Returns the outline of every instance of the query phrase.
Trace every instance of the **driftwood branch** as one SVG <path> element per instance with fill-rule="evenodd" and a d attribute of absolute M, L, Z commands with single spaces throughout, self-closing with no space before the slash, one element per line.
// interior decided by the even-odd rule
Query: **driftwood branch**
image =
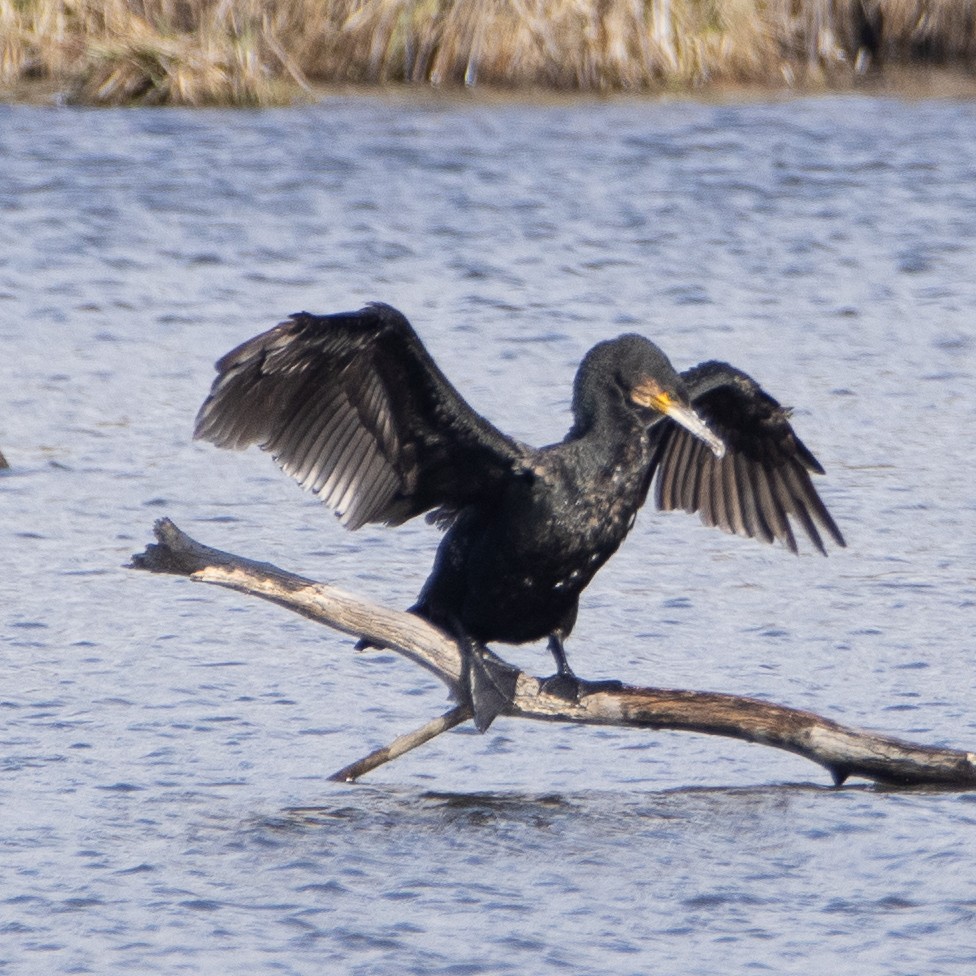
<path fill-rule="evenodd" d="M 689 731 L 725 736 L 779 748 L 805 757 L 827 769 L 838 786 L 852 775 L 890 784 L 976 787 L 976 753 L 914 744 L 842 725 L 813 713 L 730 694 L 624 686 L 618 689 L 597 688 L 573 701 L 543 692 L 541 680 L 523 672 L 518 677 L 515 698 L 504 714 L 528 719 Z M 179 575 L 261 597 L 344 632 L 389 647 L 428 669 L 445 683 L 456 699 L 463 700 L 461 689 L 463 666 L 459 645 L 436 628 L 413 615 L 376 606 L 329 585 L 317 583 L 274 567 L 203 546 L 179 530 L 171 521 L 162 518 L 154 527 L 158 542 L 132 558 L 134 568 Z M 335 779 L 351 780 L 470 718 L 468 707 L 461 705 L 334 775 Z"/>
<path fill-rule="evenodd" d="M 351 782 L 380 765 L 390 761 L 423 744 L 438 735 L 472 718 L 471 709 L 465 705 L 459 705 L 427 723 L 418 729 L 398 737 L 388 746 L 375 750 L 367 756 L 348 765 L 330 776 L 330 781 Z"/>

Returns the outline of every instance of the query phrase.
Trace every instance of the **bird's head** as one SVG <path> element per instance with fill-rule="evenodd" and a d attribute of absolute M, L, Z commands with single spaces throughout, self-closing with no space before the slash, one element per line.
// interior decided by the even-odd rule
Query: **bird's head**
<path fill-rule="evenodd" d="M 622 401 L 627 409 L 636 411 L 649 425 L 662 416 L 667 416 L 707 444 L 717 457 L 725 455 L 725 445 L 691 406 L 682 378 L 665 354 L 653 343 L 638 334 L 628 334 L 598 344 L 585 356 L 576 377 L 573 405 L 578 424 L 586 425 L 609 403 Z"/>

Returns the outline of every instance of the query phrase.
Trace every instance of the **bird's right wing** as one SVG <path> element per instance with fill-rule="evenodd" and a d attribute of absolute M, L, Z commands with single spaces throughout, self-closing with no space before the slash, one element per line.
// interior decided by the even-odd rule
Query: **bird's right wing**
<path fill-rule="evenodd" d="M 504 479 L 520 472 L 525 446 L 506 436 L 471 408 L 436 365 L 405 317 L 390 306 L 375 303 L 358 311 L 322 316 L 300 313 L 231 351 L 216 363 L 218 375 L 197 417 L 194 436 L 222 447 L 240 449 L 254 444 L 271 453 L 284 471 L 330 506 L 350 530 L 369 522 L 397 524 L 432 508 L 456 509 L 495 492 Z"/>

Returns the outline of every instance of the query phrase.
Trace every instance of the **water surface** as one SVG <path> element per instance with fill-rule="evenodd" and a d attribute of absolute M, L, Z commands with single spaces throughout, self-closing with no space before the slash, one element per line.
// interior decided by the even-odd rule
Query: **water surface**
<path fill-rule="evenodd" d="M 520 973 L 970 973 L 976 963 L 976 808 L 969 794 L 878 790 L 859 782 L 835 791 L 820 767 L 768 749 L 702 736 L 498 722 L 485 737 L 460 728 L 351 787 L 327 783 L 331 771 L 445 708 L 443 688 L 391 654 L 355 655 L 347 638 L 238 595 L 123 568 L 163 514 L 203 541 L 406 606 L 425 578 L 438 534 L 425 524 L 347 534 L 259 453 L 222 454 L 188 436 L 218 355 L 294 310 L 337 311 L 380 298 L 404 309 L 456 386 L 505 431 L 538 444 L 562 437 L 575 363 L 595 340 L 636 328 L 660 342 L 680 367 L 716 357 L 745 368 L 795 411 L 795 426 L 829 471 L 821 487 L 850 544 L 824 561 L 727 537 L 683 515 L 643 513 L 629 541 L 587 592 L 568 652 L 581 674 L 757 695 L 921 742 L 975 747 L 973 624 L 976 274 L 976 106 L 849 97 L 747 105 L 623 102 L 547 106 L 332 99 L 312 108 L 262 112 L 100 111 L 0 107 L 0 446 L 13 468 L 0 476 L 0 838 L 0 973 Z M 550 666 L 542 647 L 509 655 L 539 674 Z"/>

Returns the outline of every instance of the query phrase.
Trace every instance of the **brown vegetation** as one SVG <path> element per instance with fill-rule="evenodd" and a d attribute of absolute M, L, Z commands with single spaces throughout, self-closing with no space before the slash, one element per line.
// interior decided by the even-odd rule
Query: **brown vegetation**
<path fill-rule="evenodd" d="M 528 86 L 587 91 L 643 91 L 694 87 L 713 82 L 787 85 L 853 78 L 878 62 L 947 61 L 968 65 L 976 52 L 976 4 L 971 0 L 0 0 L 0 83 L 9 87 L 30 78 L 52 81 L 71 99 L 92 103 L 261 104 L 289 101 L 314 84 L 418 82 L 448 85 Z"/>

